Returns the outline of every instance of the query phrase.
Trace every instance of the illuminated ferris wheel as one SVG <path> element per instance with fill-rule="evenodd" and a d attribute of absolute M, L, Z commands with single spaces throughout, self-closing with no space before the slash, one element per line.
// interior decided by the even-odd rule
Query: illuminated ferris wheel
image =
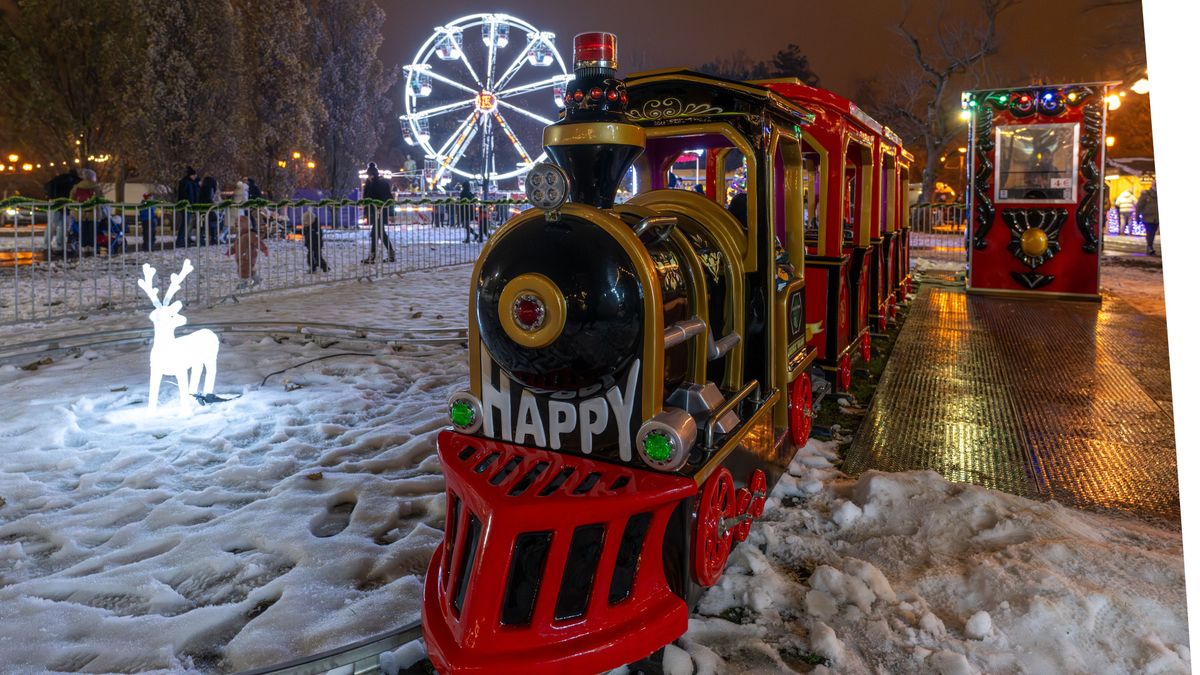
<path fill-rule="evenodd" d="M 476 14 L 460 18 L 436 29 L 421 47 L 410 65 L 405 66 L 405 114 L 400 117 L 406 142 L 419 146 L 436 167 L 431 184 L 437 186 L 449 172 L 469 179 L 495 181 L 518 176 L 546 156 L 540 150 L 542 129 L 555 121 L 556 110 L 562 108 L 563 88 L 571 76 L 554 44 L 555 34 L 539 30 L 524 20 L 504 14 Z"/>

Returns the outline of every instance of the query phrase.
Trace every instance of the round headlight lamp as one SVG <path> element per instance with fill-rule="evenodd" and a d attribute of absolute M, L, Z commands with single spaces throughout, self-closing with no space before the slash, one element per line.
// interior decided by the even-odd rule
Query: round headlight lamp
<path fill-rule="evenodd" d="M 564 170 L 560 166 L 543 162 L 534 165 L 526 176 L 525 185 L 526 196 L 530 204 L 537 208 L 548 211 L 555 211 L 561 208 L 566 201 L 570 190 L 569 180 Z"/>
<path fill-rule="evenodd" d="M 676 408 L 667 408 L 642 424 L 636 437 L 636 447 L 641 458 L 649 467 L 662 471 L 674 471 L 680 468 L 686 463 L 697 436 L 697 426 L 693 417 L 684 410 Z"/>
<path fill-rule="evenodd" d="M 482 406 L 479 400 L 473 394 L 463 391 L 452 394 L 448 401 L 448 414 L 450 422 L 456 431 L 467 434 L 472 434 L 479 429 L 483 421 Z"/>

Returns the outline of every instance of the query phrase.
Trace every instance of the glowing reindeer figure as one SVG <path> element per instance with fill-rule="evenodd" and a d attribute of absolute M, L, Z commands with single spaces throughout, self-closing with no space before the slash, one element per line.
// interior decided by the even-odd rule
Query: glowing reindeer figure
<path fill-rule="evenodd" d="M 152 284 L 156 269 L 147 264 L 143 265 L 144 278 L 138 280 L 138 284 L 156 306 L 149 316 L 155 328 L 154 340 L 150 356 L 151 369 L 149 399 L 149 410 L 156 411 L 161 381 L 164 375 L 176 377 L 181 405 L 186 412 L 191 410 L 190 395 L 198 393 L 202 369 L 205 377 L 204 394 L 212 394 L 215 386 L 216 368 L 219 340 L 211 330 L 202 329 L 180 337 L 175 337 L 175 330 L 186 323 L 186 318 L 179 314 L 182 304 L 171 300 L 180 289 L 182 281 L 193 269 L 190 259 L 186 259 L 179 274 L 171 273 L 170 284 L 161 303 L 158 298 L 158 289 Z"/>

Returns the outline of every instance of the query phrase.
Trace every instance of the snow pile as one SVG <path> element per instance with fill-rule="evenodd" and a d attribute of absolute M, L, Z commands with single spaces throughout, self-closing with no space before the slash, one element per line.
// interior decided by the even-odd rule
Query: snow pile
<path fill-rule="evenodd" d="M 1023 673 L 1184 673 L 1190 671 L 1180 534 L 944 480 L 934 472 L 869 473 L 849 481 L 829 464 L 836 455 L 835 444 L 813 441 L 798 455 L 768 501 L 767 511 L 747 542 L 736 549 L 720 582 L 703 596 L 686 635 L 680 640 L 692 662 L 673 665 L 676 673 L 822 672 Z"/>
<path fill-rule="evenodd" d="M 465 351 L 460 345 L 391 348 L 361 344 L 328 344 L 250 335 L 223 336 L 216 393 L 240 399 L 205 407 L 184 421 L 173 417 L 174 385 L 164 381 L 161 415 L 145 415 L 149 347 L 131 344 L 60 356 L 32 370 L 0 368 L 0 434 L 0 672 L 228 671 L 265 666 L 361 640 L 417 619 L 425 569 L 444 520 L 443 484 L 433 438 L 444 423 L 444 401 L 467 377 Z M 363 284 L 354 283 L 275 298 L 258 298 L 207 312 L 186 310 L 191 322 L 249 319 L 352 321 L 375 326 L 444 327 L 465 325 L 468 266 Z M 111 316 L 96 321 L 56 324 L 47 330 L 78 333 L 122 318 Z M 260 385 L 266 375 L 321 356 L 364 351 L 371 355 L 335 357 L 289 370 Z M 123 318 L 128 324 L 146 323 L 144 311 Z"/>

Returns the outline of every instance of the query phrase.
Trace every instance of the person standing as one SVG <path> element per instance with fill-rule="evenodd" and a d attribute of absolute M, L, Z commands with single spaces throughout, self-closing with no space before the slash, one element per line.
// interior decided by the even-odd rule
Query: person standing
<path fill-rule="evenodd" d="M 1118 212 L 1118 235 L 1132 234 L 1131 218 L 1137 201 L 1131 191 L 1127 189 L 1118 196 L 1115 202 Z"/>
<path fill-rule="evenodd" d="M 1146 230 L 1146 255 L 1159 255 L 1154 248 L 1154 242 L 1159 226 L 1159 218 L 1156 183 L 1155 180 L 1148 189 L 1143 191 L 1139 197 L 1136 206 L 1137 213 L 1141 216 Z"/>
<path fill-rule="evenodd" d="M 474 205 L 467 203 L 460 203 L 456 208 L 464 229 L 465 234 L 464 243 L 469 243 L 473 239 L 476 241 L 481 241 L 480 231 L 476 230 L 474 234 L 471 225 L 471 211 Z M 460 191 L 459 198 L 460 202 L 470 202 L 474 200 L 475 196 L 471 190 L 469 183 L 465 181 L 459 185 Z"/>
<path fill-rule="evenodd" d="M 207 211 L 207 237 L 203 236 L 203 231 L 199 238 L 206 240 L 202 243 L 209 245 L 216 243 L 219 223 L 219 215 L 216 209 L 211 207 L 220 201 L 218 184 L 215 178 L 211 176 L 206 176 L 200 185 L 198 202 L 211 206 Z M 200 229 L 205 230 L 202 224 Z"/>
<path fill-rule="evenodd" d="M 372 264 L 376 263 L 377 243 L 381 239 L 387 251 L 386 262 L 395 262 L 395 255 L 393 247 L 386 230 L 389 218 L 387 206 L 367 205 L 366 210 L 371 231 L 370 256 L 363 260 L 362 264 Z M 363 198 L 367 200 L 377 200 L 385 203 L 393 198 L 389 181 L 380 176 L 377 166 L 374 162 L 369 162 L 367 169 L 368 178 L 364 185 L 363 192 Z"/>
<path fill-rule="evenodd" d="M 79 207 L 79 220 L 78 225 L 79 247 L 95 250 L 97 242 L 96 231 L 102 221 L 106 225 L 110 211 L 106 205 L 96 208 L 87 209 Z M 71 188 L 69 198 L 72 202 L 81 203 L 86 202 L 96 197 L 99 193 L 99 188 L 95 171 L 89 168 L 85 168 L 80 171 L 81 180 Z"/>
<path fill-rule="evenodd" d="M 263 195 L 262 191 L 253 177 L 246 177 L 245 181 L 247 186 L 247 196 L 249 200 L 261 199 Z M 250 228 L 257 233 L 259 221 L 259 211 L 258 207 L 254 207 L 249 210 Z"/>
<path fill-rule="evenodd" d="M 51 207 L 45 232 L 45 248 L 48 258 L 54 250 L 66 245 L 66 237 L 67 207 Z M 47 200 L 52 201 L 58 199 L 68 199 L 75 185 L 80 182 L 81 178 L 76 170 L 73 168 L 67 172 L 54 177 L 44 185 Z"/>
<path fill-rule="evenodd" d="M 313 211 L 307 209 L 301 218 L 303 241 L 306 249 L 308 269 L 309 273 L 314 273 L 319 269 L 323 272 L 329 272 L 329 267 L 323 256 L 323 236 L 319 219 Z"/>
<path fill-rule="evenodd" d="M 240 281 L 237 286 L 239 290 L 262 283 L 257 268 L 257 259 L 260 252 L 265 256 L 269 255 L 267 247 L 258 234 L 250 228 L 248 218 L 243 216 L 239 218 L 226 255 L 234 255 Z"/>
<path fill-rule="evenodd" d="M 152 193 L 143 193 L 142 200 L 138 213 L 138 217 L 141 227 L 144 251 L 151 251 L 154 249 L 156 229 L 159 223 L 156 207 L 150 203 L 153 198 Z"/>
<path fill-rule="evenodd" d="M 405 155 L 405 160 L 403 165 L 404 169 L 404 173 L 407 181 L 407 188 L 409 192 L 415 192 L 419 191 L 419 179 L 417 175 L 417 165 L 415 160 L 409 155 Z"/>
<path fill-rule="evenodd" d="M 184 177 L 178 183 L 176 195 L 177 202 L 184 202 L 181 224 L 178 210 L 175 215 L 176 235 L 175 248 L 180 249 L 187 245 L 190 235 L 189 230 L 194 224 L 196 215 L 186 210 L 187 206 L 199 202 L 199 184 L 196 170 L 190 166 L 186 168 Z"/>

